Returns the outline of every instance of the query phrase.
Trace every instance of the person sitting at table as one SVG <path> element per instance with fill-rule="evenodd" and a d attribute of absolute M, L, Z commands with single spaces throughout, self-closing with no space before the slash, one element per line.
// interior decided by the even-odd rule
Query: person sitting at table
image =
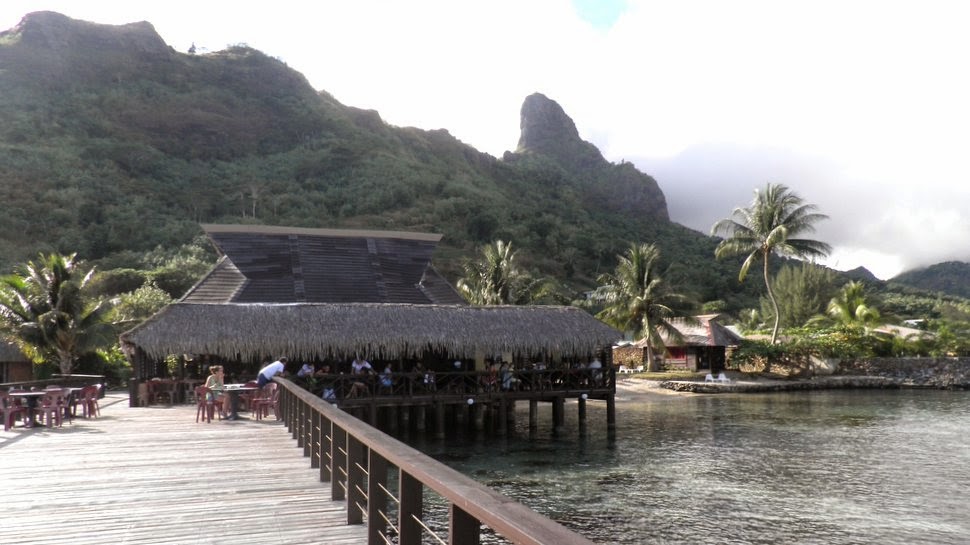
<path fill-rule="evenodd" d="M 206 394 L 207 398 L 207 402 L 217 403 L 220 408 L 220 412 L 223 418 L 230 413 L 230 406 L 229 397 L 224 391 L 224 368 L 220 365 L 214 365 L 209 368 L 211 374 L 207 379 L 204 386 L 210 390 Z"/>
<path fill-rule="evenodd" d="M 380 375 L 379 382 L 381 391 L 384 393 L 391 393 L 393 389 L 393 370 L 392 363 L 388 362 Z"/>
<path fill-rule="evenodd" d="M 285 374 L 285 369 L 287 361 L 287 357 L 280 357 L 278 360 L 263 367 L 258 373 L 257 382 L 258 387 L 261 388 L 271 381 L 273 376 L 278 374 L 281 375 Z"/>
<path fill-rule="evenodd" d="M 306 377 L 310 377 L 314 375 L 315 371 L 314 365 L 310 363 L 304 363 L 300 369 L 297 373 L 297 377 L 303 378 Z"/>
<path fill-rule="evenodd" d="M 351 386 L 350 390 L 347 395 L 348 398 L 355 398 L 364 395 L 369 395 L 369 390 L 368 383 L 371 382 L 374 371 L 370 363 L 357 354 L 351 364 L 351 373 L 354 377 Z"/>

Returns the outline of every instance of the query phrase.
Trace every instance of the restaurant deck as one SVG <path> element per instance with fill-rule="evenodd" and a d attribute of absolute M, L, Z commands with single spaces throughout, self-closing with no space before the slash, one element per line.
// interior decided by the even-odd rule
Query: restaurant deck
<path fill-rule="evenodd" d="M 366 542 L 365 526 L 346 526 L 346 503 L 331 501 L 330 486 L 319 482 L 319 470 L 313 469 L 283 424 L 273 419 L 195 423 L 195 405 L 155 406 L 148 408 L 130 408 L 126 393 L 109 393 L 102 401 L 100 419 L 77 418 L 59 428 L 16 428 L 0 433 L 0 480 L 2 492 L 0 515 L 3 541 L 24 544 L 58 543 L 191 544 L 353 544 Z"/>

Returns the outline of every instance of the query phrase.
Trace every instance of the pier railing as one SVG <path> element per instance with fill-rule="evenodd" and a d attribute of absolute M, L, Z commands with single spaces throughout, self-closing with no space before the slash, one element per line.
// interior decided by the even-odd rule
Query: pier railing
<path fill-rule="evenodd" d="M 428 535 L 433 542 L 455 545 L 475 545 L 481 542 L 482 525 L 514 544 L 577 545 L 593 542 L 521 504 L 487 487 L 351 416 L 288 380 L 276 377 L 281 389 L 280 403 L 283 419 L 313 468 L 319 468 L 321 482 L 331 482 L 332 499 L 347 501 L 347 524 L 367 524 L 368 544 L 420 545 Z M 424 490 L 430 490 L 439 496 L 447 506 L 446 529 L 431 520 L 441 519 L 428 512 L 431 506 Z"/>

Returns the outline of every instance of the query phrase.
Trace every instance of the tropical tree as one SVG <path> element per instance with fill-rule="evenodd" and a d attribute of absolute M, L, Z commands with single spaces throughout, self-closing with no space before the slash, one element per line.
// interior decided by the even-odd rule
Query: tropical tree
<path fill-rule="evenodd" d="M 743 281 L 752 265 L 760 259 L 763 266 L 763 276 L 768 297 L 772 304 L 774 315 L 771 343 L 777 342 L 780 319 L 778 302 L 773 292 L 769 272 L 769 257 L 773 254 L 790 257 L 813 258 L 826 256 L 832 250 L 828 244 L 814 240 L 799 237 L 805 233 L 814 231 L 814 223 L 828 216 L 815 212 L 816 206 L 804 203 L 803 199 L 782 184 L 769 184 L 762 190 L 755 190 L 755 197 L 750 206 L 735 208 L 731 218 L 722 219 L 712 227 L 712 235 L 725 235 L 714 251 L 717 258 L 747 254 L 739 272 L 739 281 Z"/>
<path fill-rule="evenodd" d="M 867 297 L 864 283 L 857 281 L 850 281 L 843 286 L 837 295 L 829 301 L 826 312 L 829 316 L 841 325 L 849 327 L 860 327 L 867 329 L 879 325 L 881 318 L 879 311 L 871 305 Z"/>
<path fill-rule="evenodd" d="M 596 316 L 607 323 L 624 331 L 632 331 L 635 338 L 646 338 L 647 344 L 648 371 L 658 371 L 653 349 L 663 350 L 665 334 L 668 338 L 681 339 L 681 334 L 671 321 L 679 317 L 690 319 L 688 314 L 682 310 L 687 305 L 687 298 L 672 291 L 657 272 L 658 261 L 660 253 L 655 245 L 633 243 L 624 255 L 618 256 L 618 264 L 614 272 L 599 276 L 600 285 L 590 298 L 594 301 L 601 302 L 605 306 Z"/>
<path fill-rule="evenodd" d="M 772 287 L 779 308 L 781 328 L 803 326 L 826 309 L 829 302 L 837 293 L 837 274 L 832 270 L 812 263 L 802 262 L 800 266 L 786 265 L 780 269 L 773 280 Z M 768 297 L 761 297 L 761 316 L 773 317 L 773 307 Z"/>
<path fill-rule="evenodd" d="M 79 267 L 75 254 L 67 256 L 57 254 L 41 255 L 37 263 L 31 261 L 19 267 L 19 272 L 0 278 L 0 325 L 5 335 L 36 363 L 55 360 L 62 374 L 70 374 L 79 356 L 113 340 L 113 329 L 106 319 L 110 305 L 100 300 L 92 300 L 85 295 L 85 288 L 92 276 L 93 270 L 84 271 Z"/>
<path fill-rule="evenodd" d="M 553 283 L 541 278 L 536 278 L 518 268 L 514 261 L 515 255 L 511 243 L 499 240 L 481 247 L 481 258 L 476 261 L 469 261 L 464 264 L 465 275 L 457 281 L 457 289 L 470 303 L 478 305 L 519 305 L 557 298 Z"/>

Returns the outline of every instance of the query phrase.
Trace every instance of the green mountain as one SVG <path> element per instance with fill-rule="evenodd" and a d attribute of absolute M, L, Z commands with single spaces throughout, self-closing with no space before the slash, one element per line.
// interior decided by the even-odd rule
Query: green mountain
<path fill-rule="evenodd" d="M 953 261 L 936 264 L 925 268 L 904 272 L 890 280 L 895 283 L 932 292 L 940 292 L 965 298 L 970 298 L 970 264 L 962 262 Z"/>
<path fill-rule="evenodd" d="M 522 108 L 522 135 L 517 149 L 499 158 L 477 151 L 443 130 L 429 131 L 387 125 L 377 112 L 344 106 L 325 92 L 314 91 L 303 76 L 279 61 L 244 46 L 201 56 L 176 52 L 145 22 L 116 26 L 77 21 L 53 12 L 37 12 L 0 37 L 0 267 L 4 270 L 43 251 L 78 252 L 82 258 L 114 267 L 134 265 L 146 252 L 176 248 L 201 234 L 199 223 L 258 223 L 316 227 L 422 230 L 445 234 L 435 261 L 442 273 L 456 279 L 462 259 L 476 255 L 477 247 L 496 239 L 511 240 L 521 264 L 536 273 L 560 280 L 572 294 L 590 288 L 632 241 L 657 242 L 671 268 L 668 277 L 699 300 L 727 299 L 731 307 L 754 301 L 757 283 L 737 284 L 735 263 L 714 263 L 712 238 L 669 221 L 665 199 L 655 180 L 628 164 L 610 164 L 593 145 L 581 140 L 574 124 L 557 103 L 538 93 L 526 98 Z"/>

